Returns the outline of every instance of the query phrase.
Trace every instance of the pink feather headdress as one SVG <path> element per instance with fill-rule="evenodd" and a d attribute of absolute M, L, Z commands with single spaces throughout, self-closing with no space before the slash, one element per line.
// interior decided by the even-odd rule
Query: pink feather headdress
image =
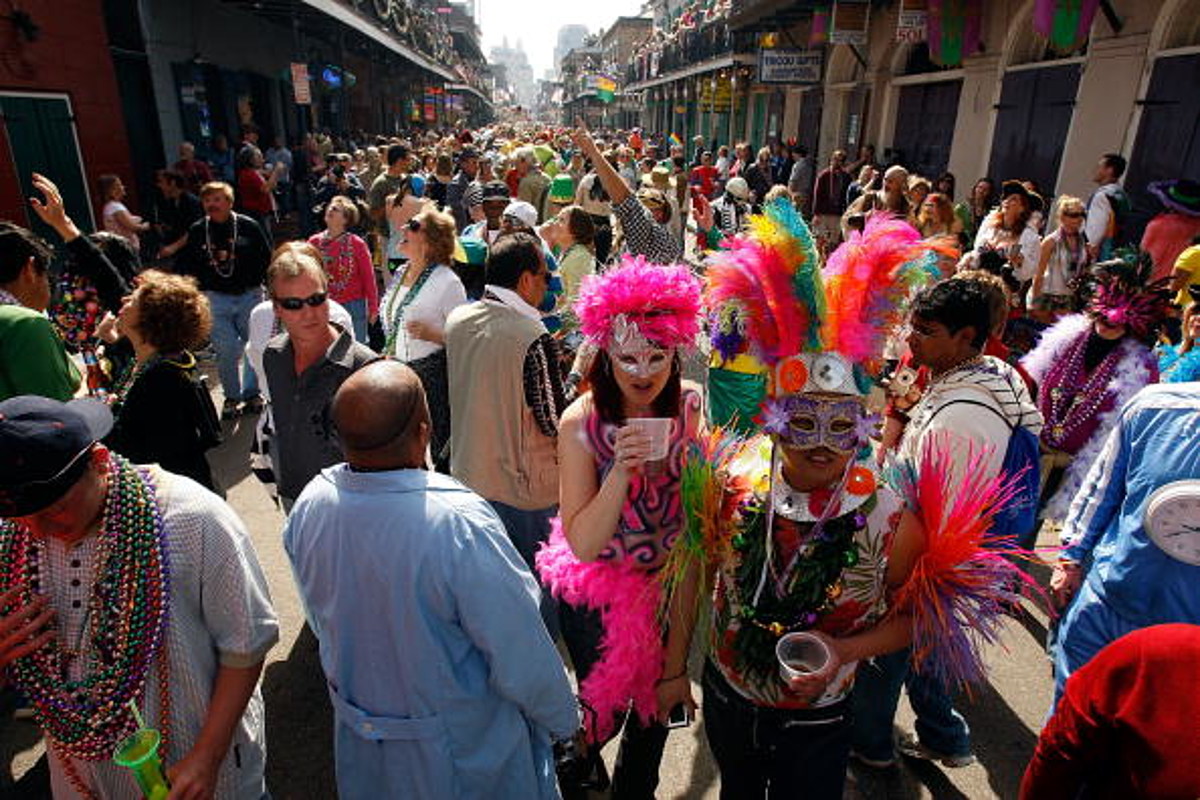
<path fill-rule="evenodd" d="M 641 256 L 625 258 L 620 267 L 600 275 L 584 277 L 574 309 L 580 321 L 582 332 L 590 341 L 603 348 L 609 345 L 617 328 L 626 322 L 635 324 L 642 336 L 663 347 L 687 346 L 694 342 L 700 328 L 700 306 L 701 284 L 685 265 L 662 266 L 650 264 Z"/>
<path fill-rule="evenodd" d="M 1168 287 L 1170 279 L 1162 279 L 1144 286 L 1133 286 L 1115 277 L 1099 282 L 1088 307 L 1089 312 L 1112 326 L 1125 326 L 1136 338 L 1145 339 L 1166 316 L 1170 295 Z"/>

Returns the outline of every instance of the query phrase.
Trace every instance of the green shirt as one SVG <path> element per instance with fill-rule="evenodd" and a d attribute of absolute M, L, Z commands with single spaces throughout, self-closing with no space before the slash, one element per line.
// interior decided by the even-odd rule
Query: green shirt
<path fill-rule="evenodd" d="M 80 385 L 81 376 L 66 352 L 63 343 L 44 314 L 16 305 L 0 305 L 0 401 L 19 395 L 38 395 L 65 401 L 71 399 Z"/>

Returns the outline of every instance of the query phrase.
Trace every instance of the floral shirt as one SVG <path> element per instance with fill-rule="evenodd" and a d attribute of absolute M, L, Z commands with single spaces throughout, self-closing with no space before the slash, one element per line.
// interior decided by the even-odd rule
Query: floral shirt
<path fill-rule="evenodd" d="M 902 509 L 902 499 L 892 491 L 878 484 L 871 457 L 854 465 L 851 480 L 831 518 L 859 511 L 866 522 L 853 533 L 854 564 L 847 565 L 827 591 L 829 600 L 812 625 L 786 626 L 788 630 L 813 629 L 837 638 L 856 633 L 875 625 L 886 613 L 886 570 L 893 537 Z M 797 558 L 794 569 L 805 569 L 805 557 L 813 548 L 811 533 L 818 513 L 832 498 L 832 493 L 800 493 L 787 487 L 777 469 L 775 479 L 771 481 L 772 443 L 766 436 L 751 440 L 734 459 L 729 471 L 747 478 L 754 491 L 743 507 L 733 533 L 739 536 L 766 536 L 768 531 L 773 538 L 774 564 L 781 570 Z M 741 626 L 755 624 L 734 613 L 738 605 L 752 604 L 760 573 L 741 571 L 743 552 L 734 547 L 725 563 L 718 566 L 710 631 L 711 658 L 728 683 L 740 694 L 755 704 L 779 708 L 809 707 L 790 692 L 779 676 L 773 646 L 769 651 L 770 664 L 749 670 L 750 651 L 734 644 Z M 828 706 L 843 699 L 852 688 L 858 662 L 843 664 L 813 707 Z M 764 592 L 773 592 L 774 582 L 768 578 Z M 769 504 L 774 502 L 774 514 L 767 513 Z"/>

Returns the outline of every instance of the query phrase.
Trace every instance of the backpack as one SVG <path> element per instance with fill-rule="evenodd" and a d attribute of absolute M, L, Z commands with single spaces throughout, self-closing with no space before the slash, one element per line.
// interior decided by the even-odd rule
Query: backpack
<path fill-rule="evenodd" d="M 1039 437 L 1028 428 L 1020 424 L 1014 425 L 1007 417 L 991 404 L 973 400 L 960 399 L 949 401 L 936 410 L 930 419 L 951 405 L 967 404 L 987 409 L 1001 418 L 1011 431 L 1001 467 L 1003 478 L 1012 484 L 1012 497 L 994 516 L 988 535 L 1001 545 L 1015 544 L 1023 549 L 1029 549 L 1033 546 L 1037 530 L 1037 516 L 1039 504 L 1041 455 Z"/>

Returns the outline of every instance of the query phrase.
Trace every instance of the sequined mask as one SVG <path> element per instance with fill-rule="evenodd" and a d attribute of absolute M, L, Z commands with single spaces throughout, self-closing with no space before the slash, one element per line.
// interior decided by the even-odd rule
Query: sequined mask
<path fill-rule="evenodd" d="M 861 401 L 855 398 L 827 398 L 808 395 L 789 395 L 768 400 L 764 406 L 763 425 L 765 431 L 776 436 L 785 444 L 804 449 L 823 447 L 840 454 L 854 454 L 866 439 L 864 421 L 868 419 Z"/>
<path fill-rule="evenodd" d="M 659 374 L 671 365 L 673 358 L 673 348 L 663 348 L 646 338 L 641 332 L 636 323 L 631 321 L 622 313 L 614 318 L 612 338 L 607 350 L 615 366 L 634 378 L 643 379 Z"/>

